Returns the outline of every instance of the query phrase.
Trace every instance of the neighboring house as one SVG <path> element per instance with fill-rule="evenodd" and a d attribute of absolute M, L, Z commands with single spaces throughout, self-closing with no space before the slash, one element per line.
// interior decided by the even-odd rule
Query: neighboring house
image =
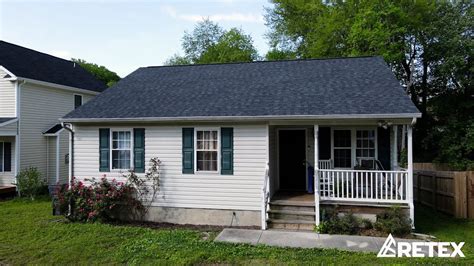
<path fill-rule="evenodd" d="M 161 222 L 200 224 L 273 227 L 278 228 L 311 229 L 320 221 L 320 209 L 335 205 L 363 214 L 373 214 L 386 207 L 396 204 L 403 205 L 413 220 L 412 159 L 412 126 L 420 114 L 382 58 L 378 57 L 348 58 L 178 66 L 150 67 L 140 68 L 81 108 L 70 113 L 62 119 L 73 131 L 72 166 L 70 175 L 82 180 L 103 175 L 120 180 L 130 167 L 143 174 L 151 157 L 158 157 L 162 162 L 161 190 L 146 219 Z M 397 160 L 402 126 L 407 128 L 408 158 L 408 169 L 399 168 Z M 317 178 L 312 180 L 313 168 Z"/>
<path fill-rule="evenodd" d="M 30 167 L 36 167 L 48 180 L 48 186 L 67 182 L 68 176 L 68 157 L 69 135 L 59 123 L 59 118 L 86 102 L 104 90 L 107 87 L 78 65 L 73 62 L 9 43 L 0 40 L 0 186 L 11 186 L 16 184 L 15 178 L 19 170 Z"/>

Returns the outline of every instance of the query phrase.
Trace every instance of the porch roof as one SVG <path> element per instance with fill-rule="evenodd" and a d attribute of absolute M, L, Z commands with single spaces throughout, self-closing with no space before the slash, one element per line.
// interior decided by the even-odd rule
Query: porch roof
<path fill-rule="evenodd" d="M 0 117 L 0 127 L 6 125 L 10 123 L 8 122 L 14 122 L 12 121 L 18 119 L 15 117 Z"/>
<path fill-rule="evenodd" d="M 220 120 L 244 118 L 248 119 L 263 118 L 306 119 L 339 117 L 344 118 L 372 117 L 377 118 L 396 118 L 419 117 L 419 112 L 405 92 L 383 59 L 379 57 L 353 57 L 349 58 L 317 59 L 198 65 L 151 67 L 140 68 L 116 84 L 113 89 L 107 90 L 84 105 L 65 116 L 64 121 L 88 121 L 99 120 L 103 121 L 122 120 L 178 120 L 182 119 L 197 120 Z"/>

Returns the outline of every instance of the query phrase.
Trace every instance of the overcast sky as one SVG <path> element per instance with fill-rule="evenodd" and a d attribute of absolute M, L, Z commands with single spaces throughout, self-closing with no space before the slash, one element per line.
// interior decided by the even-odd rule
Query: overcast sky
<path fill-rule="evenodd" d="M 165 60 L 177 52 L 181 52 L 181 39 L 185 30 L 191 31 L 195 23 L 205 18 L 209 18 L 227 29 L 231 27 L 239 27 L 252 36 L 260 54 L 264 54 L 269 49 L 264 35 L 267 31 L 263 17 L 265 8 L 271 5 L 265 0 L 207 0 L 201 1 L 185 0 L 171 1 L 129 0 L 42 0 L 0 0 L 0 39 L 67 59 L 79 58 L 105 66 L 114 71 L 123 77 L 141 66 L 162 65 Z"/>

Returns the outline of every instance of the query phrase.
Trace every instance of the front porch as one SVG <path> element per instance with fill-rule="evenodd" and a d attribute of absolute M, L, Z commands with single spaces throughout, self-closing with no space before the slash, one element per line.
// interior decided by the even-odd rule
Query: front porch
<path fill-rule="evenodd" d="M 385 208 L 397 205 L 407 209 L 411 219 L 414 220 L 414 214 L 412 184 L 412 131 L 411 124 L 392 125 L 385 122 L 378 122 L 377 124 L 351 125 L 297 125 L 269 125 L 269 162 L 263 191 L 262 214 L 262 228 L 306 229 L 310 230 L 321 221 L 321 209 L 330 206 L 336 206 L 340 209 L 364 215 L 370 214 L 374 216 Z M 407 153 L 407 168 L 400 167 L 399 162 L 402 150 Z"/>
<path fill-rule="evenodd" d="M 13 117 L 4 118 L 0 117 L 0 187 L 6 187 L 7 192 L 10 192 L 11 188 L 14 188 L 16 172 L 17 171 L 16 164 L 18 152 L 18 144 L 17 146 L 18 138 L 18 125 L 17 123 L 18 119 Z"/>

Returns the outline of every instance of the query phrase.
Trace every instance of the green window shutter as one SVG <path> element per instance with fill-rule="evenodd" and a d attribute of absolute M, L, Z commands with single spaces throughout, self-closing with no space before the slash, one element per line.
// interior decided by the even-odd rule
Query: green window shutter
<path fill-rule="evenodd" d="M 182 131 L 182 173 L 185 174 L 190 174 L 194 173 L 194 128 L 183 128 Z"/>
<path fill-rule="evenodd" d="M 233 175 L 233 128 L 221 128 L 221 174 L 224 175 Z"/>
<path fill-rule="evenodd" d="M 102 172 L 110 172 L 110 129 L 106 128 L 103 128 L 99 129 L 99 148 L 100 156 L 99 160 L 100 162 L 100 166 L 99 171 Z"/>
<path fill-rule="evenodd" d="M 4 155 L 3 153 L 4 159 L 4 171 L 7 172 L 11 172 L 11 152 L 11 143 L 9 142 L 5 142 L 4 145 Z"/>
<path fill-rule="evenodd" d="M 134 131 L 134 166 L 135 172 L 140 173 L 144 173 L 145 171 L 145 129 L 141 128 L 135 128 Z"/>

